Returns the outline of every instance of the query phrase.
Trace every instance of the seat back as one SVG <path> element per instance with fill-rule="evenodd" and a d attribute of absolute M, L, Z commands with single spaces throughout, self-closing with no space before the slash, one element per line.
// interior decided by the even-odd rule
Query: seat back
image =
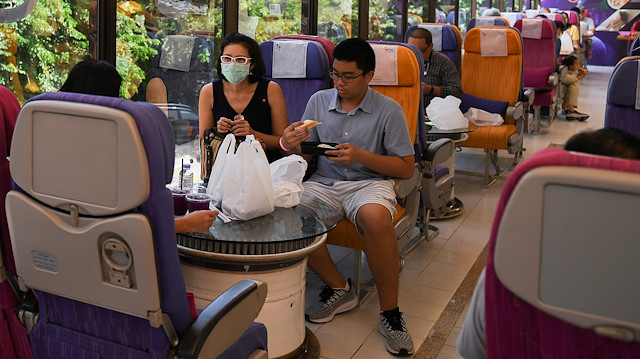
<path fill-rule="evenodd" d="M 279 39 L 262 42 L 259 46 L 262 52 L 266 67 L 265 78 L 278 82 L 283 92 L 287 108 L 289 124 L 300 120 L 306 105 L 311 95 L 320 90 L 330 88 L 329 70 L 331 65 L 326 52 L 320 43 L 312 40 L 292 39 Z"/>
<path fill-rule="evenodd" d="M 423 28 L 429 31 L 432 35 L 434 50 L 444 54 L 454 63 L 459 73 L 461 69 L 461 58 L 462 36 L 458 28 L 449 24 L 434 24 L 422 23 L 424 24 L 412 25 L 405 34 L 404 41 L 407 42 L 408 40 L 409 33 L 416 28 Z"/>
<path fill-rule="evenodd" d="M 14 311 L 14 307 L 18 304 L 19 299 L 9 279 L 15 277 L 16 271 L 4 206 L 0 206 L 0 230 L 2 234 L 0 244 L 0 273 L 4 274 L 0 280 L 0 316 L 3 320 L 3 328 L 0 332 L 0 357 L 7 358 L 31 358 L 32 355 L 26 331 Z M 6 87 L 0 85 L 0 198 L 3 204 L 5 198 L 11 187 L 11 181 L 8 156 L 16 120 L 20 107 L 15 95 Z"/>
<path fill-rule="evenodd" d="M 346 26 L 344 22 L 324 21 L 320 21 L 318 24 L 318 36 L 329 39 L 335 46 L 344 40 L 350 38 L 350 31 Z"/>
<path fill-rule="evenodd" d="M 565 358 L 634 358 L 640 356 L 640 312 L 636 309 L 640 298 L 637 283 L 637 275 L 640 265 L 636 254 L 640 252 L 640 243 L 637 239 L 640 226 L 633 215 L 640 202 L 640 161 L 580 154 L 554 148 L 540 151 L 517 167 L 510 175 L 502 191 L 490 238 L 485 287 L 486 333 L 487 357 L 522 358 L 560 357 Z"/>
<path fill-rule="evenodd" d="M 511 26 L 513 26 L 517 21 L 525 18 L 524 14 L 520 12 L 501 12 L 500 16 L 508 21 Z"/>
<path fill-rule="evenodd" d="M 121 99 L 69 93 L 48 93 L 33 98 L 20 111 L 11 147 L 11 173 L 19 189 L 7 194 L 7 213 L 17 272 L 26 286 L 36 290 L 41 318 L 31 332 L 31 342 L 35 357 L 139 357 L 143 353 L 155 357 L 166 357 L 171 347 L 192 322 L 176 246 L 171 194 L 165 185 L 172 180 L 174 149 L 171 127 L 165 115 L 154 105 Z"/>
<path fill-rule="evenodd" d="M 476 27 L 468 32 L 464 41 L 465 52 L 463 56 L 462 66 L 465 70 L 462 75 L 462 81 L 463 93 L 490 100 L 499 101 L 505 101 L 511 104 L 517 103 L 522 87 L 522 68 L 523 64 L 522 49 L 522 41 L 517 30 L 512 28 L 488 27 Z M 494 39 L 491 41 L 484 40 L 490 38 Z"/>
<path fill-rule="evenodd" d="M 629 49 L 629 56 L 636 56 L 640 55 L 640 37 L 636 37 L 632 42 Z"/>
<path fill-rule="evenodd" d="M 468 31 L 476 27 L 501 26 L 499 27 L 509 27 L 510 25 L 509 21 L 501 17 L 489 16 L 479 17 L 472 17 L 467 25 L 467 31 Z"/>
<path fill-rule="evenodd" d="M 564 23 L 564 19 L 562 15 L 558 13 L 544 13 L 540 12 L 534 17 L 538 17 L 541 15 L 545 17 L 551 21 L 559 21 Z"/>
<path fill-rule="evenodd" d="M 638 68 L 640 65 L 640 57 L 637 56 L 624 59 L 619 62 L 613 72 L 609 81 L 607 92 L 607 96 L 604 125 L 606 127 L 615 127 L 640 136 L 640 102 L 637 95 L 639 93 Z"/>
<path fill-rule="evenodd" d="M 335 45 L 331 40 L 319 36 L 311 35 L 283 35 L 281 36 L 277 36 L 272 40 L 283 39 L 295 39 L 313 41 L 318 42 L 324 49 L 327 55 L 329 64 L 331 67 L 333 63 L 333 52 Z"/>
<path fill-rule="evenodd" d="M 157 77 L 164 83 L 164 87 L 147 86 L 147 97 L 149 102 L 155 102 L 152 98 L 164 98 L 169 103 L 174 103 L 188 106 L 194 110 L 198 108 L 200 88 L 214 80 L 214 71 L 216 60 L 213 41 L 208 36 L 194 35 L 168 35 L 162 39 L 162 45 L 158 50 L 158 54 L 152 59 L 153 67 L 147 77 L 150 81 Z M 156 91 L 165 92 L 158 94 L 153 92 Z M 166 92 L 166 88 L 171 89 Z"/>
<path fill-rule="evenodd" d="M 524 86 L 538 88 L 550 88 L 549 77 L 555 72 L 556 44 L 556 37 L 554 24 L 550 20 L 541 18 L 535 18 L 533 19 L 522 19 L 515 22 L 514 27 L 520 31 L 523 44 L 523 64 Z"/>

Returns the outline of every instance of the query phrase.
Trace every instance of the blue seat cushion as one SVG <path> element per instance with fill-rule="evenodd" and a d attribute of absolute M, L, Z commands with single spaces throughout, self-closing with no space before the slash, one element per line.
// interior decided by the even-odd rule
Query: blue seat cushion
<path fill-rule="evenodd" d="M 484 110 L 491 113 L 495 113 L 499 114 L 504 117 L 507 108 L 509 103 L 505 101 L 498 101 L 485 99 L 473 96 L 466 93 L 462 95 L 460 109 L 463 113 L 467 113 L 468 109 L 472 107 Z"/>

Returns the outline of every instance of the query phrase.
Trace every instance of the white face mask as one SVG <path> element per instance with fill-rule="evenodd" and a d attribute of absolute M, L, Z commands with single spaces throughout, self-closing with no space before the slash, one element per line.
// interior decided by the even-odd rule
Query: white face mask
<path fill-rule="evenodd" d="M 238 84 L 242 82 L 249 74 L 250 68 L 250 64 L 225 63 L 222 63 L 221 66 L 222 74 L 226 79 L 228 81 L 233 84 Z"/>

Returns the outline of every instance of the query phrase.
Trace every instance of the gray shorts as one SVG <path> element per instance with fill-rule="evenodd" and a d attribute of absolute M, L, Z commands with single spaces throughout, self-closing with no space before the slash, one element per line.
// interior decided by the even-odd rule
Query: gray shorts
<path fill-rule="evenodd" d="M 391 218 L 397 213 L 395 206 L 397 202 L 394 188 L 394 180 L 390 179 L 386 180 L 375 180 L 343 181 L 335 181 L 330 185 L 326 185 L 318 182 L 310 181 L 303 182 L 304 190 L 301 199 L 301 203 L 309 203 L 315 200 L 319 200 L 329 205 L 337 210 L 340 215 L 345 217 L 353 223 L 360 234 L 362 234 L 356 222 L 356 216 L 360 207 L 366 204 L 378 204 L 383 206 L 389 210 Z"/>

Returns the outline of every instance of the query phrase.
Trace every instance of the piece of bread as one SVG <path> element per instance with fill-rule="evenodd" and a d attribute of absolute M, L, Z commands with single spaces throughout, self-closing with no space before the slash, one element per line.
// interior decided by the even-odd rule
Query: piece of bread
<path fill-rule="evenodd" d="M 321 124 L 322 123 L 312 120 L 304 120 L 304 123 L 296 127 L 296 131 L 298 129 L 308 130 L 312 128 Z"/>

